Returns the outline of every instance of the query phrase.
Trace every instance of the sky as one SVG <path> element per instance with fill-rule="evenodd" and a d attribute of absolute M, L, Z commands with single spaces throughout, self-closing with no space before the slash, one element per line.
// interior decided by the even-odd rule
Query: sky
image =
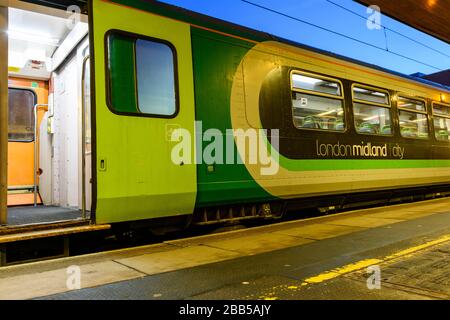
<path fill-rule="evenodd" d="M 381 25 L 395 31 L 370 29 L 367 26 L 367 20 L 362 18 L 371 16 L 366 7 L 351 0 L 270 0 L 216 0 L 162 0 L 164 2 L 251 28 L 269 33 L 310 46 L 362 61 L 405 74 L 412 74 L 418 72 L 428 74 L 450 69 L 450 45 L 424 33 L 383 15 L 381 17 Z M 345 35 L 345 37 L 301 22 L 294 19 L 299 19 L 336 32 Z M 397 32 L 414 40 L 414 41 L 397 34 Z M 353 11 L 361 16 L 356 15 L 346 10 Z M 357 42 L 346 37 L 356 38 Z M 358 41 L 362 41 L 371 45 L 364 44 Z M 283 14 L 291 16 L 286 18 Z M 377 50 L 374 46 L 382 48 Z M 387 46 L 390 52 L 386 51 Z"/>

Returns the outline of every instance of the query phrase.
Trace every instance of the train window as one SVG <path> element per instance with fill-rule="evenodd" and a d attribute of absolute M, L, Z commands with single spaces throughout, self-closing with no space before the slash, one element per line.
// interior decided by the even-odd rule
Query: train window
<path fill-rule="evenodd" d="M 450 106 L 443 105 L 439 104 L 433 104 L 433 114 L 435 115 L 439 115 L 446 116 L 450 117 Z"/>
<path fill-rule="evenodd" d="M 426 114 L 412 112 L 400 110 L 399 112 L 400 130 L 402 136 L 406 138 L 411 138 L 426 139 L 429 137 L 428 128 L 428 119 Z"/>
<path fill-rule="evenodd" d="M 389 135 L 393 135 L 389 92 L 372 88 L 361 85 L 356 85 L 352 85 L 353 103 L 353 109 L 355 126 L 357 133 L 363 134 L 388 136 Z"/>
<path fill-rule="evenodd" d="M 24 142 L 30 142 L 34 141 L 34 129 L 35 125 L 34 114 L 34 106 L 37 102 L 36 94 L 33 91 L 26 89 L 9 88 L 8 93 L 8 101 L 9 99 L 8 110 L 9 117 L 8 138 L 9 141 Z"/>
<path fill-rule="evenodd" d="M 398 108 L 402 109 L 406 109 L 421 112 L 426 112 L 426 106 L 424 101 L 408 98 L 399 95 L 398 100 Z"/>
<path fill-rule="evenodd" d="M 357 132 L 361 134 L 382 135 L 392 135 L 392 123 L 390 113 L 390 109 L 383 107 L 358 103 L 354 103 L 353 110 L 354 108 L 354 114 L 355 124 Z"/>
<path fill-rule="evenodd" d="M 450 141 L 450 105 L 439 104 L 437 103 L 433 103 L 433 107 L 434 123 L 435 136 L 438 141 Z"/>
<path fill-rule="evenodd" d="M 366 102 L 384 105 L 390 106 L 389 95 L 389 93 L 380 91 L 358 86 L 354 86 L 353 89 L 353 98 L 354 100 L 362 102 Z"/>
<path fill-rule="evenodd" d="M 450 119 L 438 117 L 435 117 L 434 121 L 435 135 L 437 140 L 440 141 L 450 141 Z"/>
<path fill-rule="evenodd" d="M 428 120 L 426 110 L 426 106 L 425 102 L 420 100 L 399 96 L 398 99 L 399 116 L 400 132 L 402 136 L 406 138 L 425 139 L 429 139 Z"/>
<path fill-rule="evenodd" d="M 176 63 L 176 50 L 171 44 L 161 40 L 153 39 L 116 31 L 110 31 L 107 36 L 108 42 L 108 70 L 107 74 L 109 86 L 108 105 L 115 113 L 147 116 L 172 118 L 178 113 Z"/>
<path fill-rule="evenodd" d="M 344 107 L 344 99 L 342 91 L 342 84 L 337 80 L 298 71 L 294 71 L 291 76 L 292 100 L 292 109 L 294 126 L 298 129 L 310 129 L 342 132 L 346 130 Z"/>
<path fill-rule="evenodd" d="M 176 112 L 175 89 L 174 57 L 172 50 L 168 45 L 151 41 L 138 39 L 136 42 L 136 59 L 137 81 L 138 103 L 139 110 L 144 113 L 168 116 L 172 115 Z"/>
<path fill-rule="evenodd" d="M 341 84 L 337 82 L 324 77 L 317 76 L 306 73 L 292 73 L 292 88 L 295 90 L 308 91 L 320 93 L 328 95 L 341 96 L 342 89 L 341 88 Z"/>
<path fill-rule="evenodd" d="M 345 131 L 344 110 L 343 101 L 338 99 L 332 99 L 324 97 L 311 95 L 300 93 L 295 93 L 293 103 L 293 118 L 295 127 L 299 129 L 312 129 L 338 131 Z"/>

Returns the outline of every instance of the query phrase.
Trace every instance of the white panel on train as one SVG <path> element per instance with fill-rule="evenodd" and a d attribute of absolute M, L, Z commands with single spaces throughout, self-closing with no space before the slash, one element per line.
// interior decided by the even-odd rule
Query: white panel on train
<path fill-rule="evenodd" d="M 79 157 L 79 128 L 78 123 L 82 120 L 79 119 L 78 90 L 78 69 L 76 56 L 69 61 L 57 72 L 55 72 L 54 82 L 55 86 L 54 99 L 54 122 L 55 126 L 54 143 L 54 155 L 53 159 L 54 169 L 54 204 L 66 207 L 79 207 L 78 187 Z"/>
<path fill-rule="evenodd" d="M 52 138 L 50 125 L 49 118 L 50 113 L 46 112 L 41 122 L 39 130 L 39 168 L 43 171 L 39 177 L 39 193 L 41 197 L 42 201 L 44 205 L 52 205 L 52 160 L 51 162 L 52 154 Z M 50 95 L 49 102 L 50 102 L 52 97 Z"/>

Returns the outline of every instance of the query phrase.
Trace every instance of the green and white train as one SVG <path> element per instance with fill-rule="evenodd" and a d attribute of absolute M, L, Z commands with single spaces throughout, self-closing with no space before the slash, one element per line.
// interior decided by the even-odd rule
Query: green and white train
<path fill-rule="evenodd" d="M 433 194 L 450 191 L 450 103 L 450 88 L 324 52 L 269 35 L 154 1 L 128 0 L 89 0 L 89 42 L 90 90 L 90 115 L 86 124 L 92 144 L 92 155 L 84 167 L 91 171 L 88 175 L 88 209 L 95 224 L 158 222 L 183 225 L 187 223 L 204 224 L 259 217 L 278 217 L 290 208 L 345 206 L 358 201 L 387 200 L 397 197 Z M 257 161 L 250 161 L 256 143 L 259 147 Z M 192 146 L 180 152 L 179 145 Z"/>

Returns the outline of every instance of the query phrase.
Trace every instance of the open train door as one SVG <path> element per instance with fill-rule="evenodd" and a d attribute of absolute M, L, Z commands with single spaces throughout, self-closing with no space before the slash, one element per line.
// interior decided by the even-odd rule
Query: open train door
<path fill-rule="evenodd" d="M 8 24 L 8 11 L 7 7 L 0 6 L 0 226 L 7 224 L 7 195 L 8 191 L 7 174 L 8 130 L 8 62 L 7 64 L 8 56 L 8 38 L 7 34 Z"/>
<path fill-rule="evenodd" d="M 170 140 L 173 129 L 182 128 L 190 131 L 193 146 L 195 128 L 194 93 L 190 25 L 152 13 L 158 4 L 153 2 L 119 0 L 115 1 L 90 0 L 90 19 L 91 67 L 93 79 L 93 115 L 94 187 L 94 203 L 96 223 L 105 223 L 129 221 L 193 214 L 196 197 L 196 165 L 181 162 L 175 163 L 171 156 L 174 145 Z"/>

